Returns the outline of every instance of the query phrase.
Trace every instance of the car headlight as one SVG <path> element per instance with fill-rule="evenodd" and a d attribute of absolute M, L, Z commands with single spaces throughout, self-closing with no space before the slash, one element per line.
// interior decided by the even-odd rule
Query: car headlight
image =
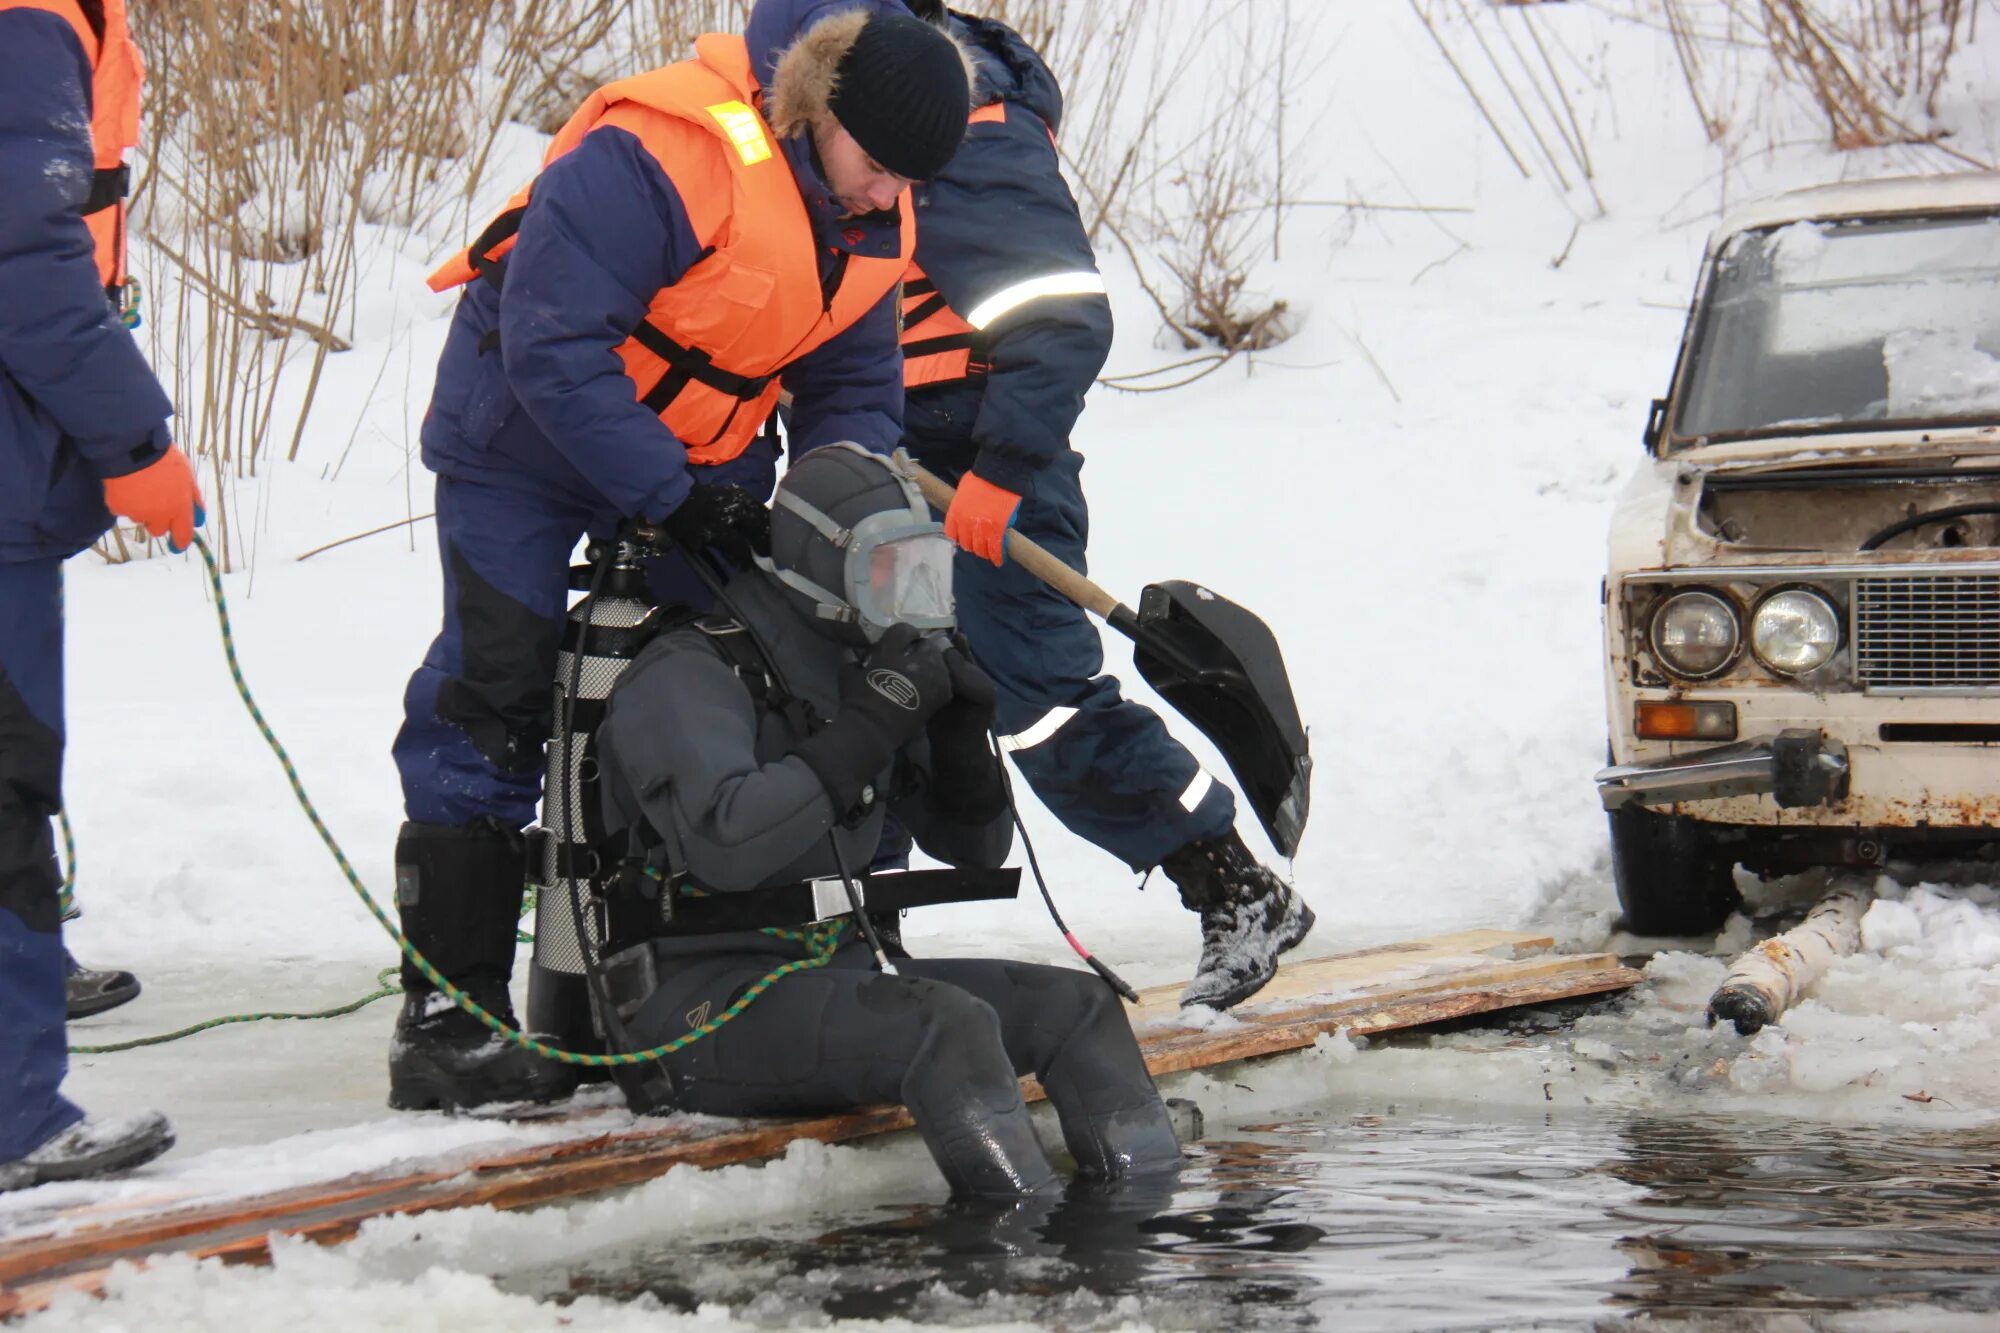
<path fill-rule="evenodd" d="M 1750 637 L 1751 646 L 1759 661 L 1778 674 L 1793 676 L 1816 670 L 1832 657 L 1841 643 L 1837 610 L 1822 596 L 1800 588 L 1775 592 L 1760 603 L 1753 614 Z"/>
<path fill-rule="evenodd" d="M 1736 612 L 1729 602 L 1713 593 L 1689 590 L 1669 597 L 1654 614 L 1650 628 L 1650 640 L 1654 653 L 1673 674 L 1699 679 L 1717 674 L 1733 660 L 1740 645 L 1740 629 Z"/>

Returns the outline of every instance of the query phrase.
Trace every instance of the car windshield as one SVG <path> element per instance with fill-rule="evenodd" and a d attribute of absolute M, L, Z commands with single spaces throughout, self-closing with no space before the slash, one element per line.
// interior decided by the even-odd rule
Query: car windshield
<path fill-rule="evenodd" d="M 1964 422 L 2000 422 L 2000 217 L 1959 215 L 1939 218 L 1796 223 L 1732 236 L 1720 254 L 1701 310 L 1672 432 L 1675 447 L 1754 436 Z"/>

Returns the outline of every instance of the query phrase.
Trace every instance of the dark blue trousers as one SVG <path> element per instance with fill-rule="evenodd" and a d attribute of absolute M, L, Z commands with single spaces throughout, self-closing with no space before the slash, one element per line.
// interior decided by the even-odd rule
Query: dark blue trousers
<path fill-rule="evenodd" d="M 1104 673 L 1100 635 L 1083 610 L 1010 561 L 1000 567 L 961 551 L 953 573 L 958 620 L 977 661 L 999 684 L 997 726 L 1004 747 L 1042 802 L 1072 831 L 1139 871 L 1158 865 L 1165 855 L 1199 838 L 1218 836 L 1234 825 L 1234 800 L 1230 788 L 1208 776 L 1151 709 L 1123 698 L 1117 677 Z M 1068 450 L 1034 475 L 1015 527 L 1072 568 L 1085 573 L 1089 515 L 1080 482 L 1083 455 Z M 912 436 L 904 444 L 925 467 L 956 484 L 970 460 L 964 444 L 936 445 Z"/>
<path fill-rule="evenodd" d="M 437 529 L 444 584 L 443 627 L 405 689 L 405 719 L 393 746 L 410 821 L 462 827 L 488 816 L 515 830 L 533 821 L 541 791 L 545 743 L 551 732 L 554 674 L 569 597 L 568 569 L 576 543 L 601 516 L 550 495 L 439 476 L 436 489 Z"/>
<path fill-rule="evenodd" d="M 405 720 L 393 744 L 408 820 L 460 827 L 488 817 L 517 830 L 534 820 L 542 786 L 545 744 L 553 729 L 554 675 L 570 598 L 569 569 L 576 544 L 583 536 L 610 537 L 620 517 L 608 507 L 588 507 L 524 477 L 519 487 L 439 475 L 436 486 L 436 520 L 444 588 L 442 628 L 405 690 Z M 775 475 L 775 452 L 759 441 L 737 461 L 699 469 L 698 485 L 738 484 L 761 498 L 769 495 Z M 656 599 L 705 606 L 706 589 L 677 557 L 654 562 L 648 573 Z"/>
<path fill-rule="evenodd" d="M 0 1163 L 23 1157 L 81 1118 L 83 1113 L 59 1093 L 67 1068 L 63 947 L 60 934 L 60 885 L 50 820 L 60 807 L 63 722 L 61 561 L 52 559 L 0 564 Z"/>

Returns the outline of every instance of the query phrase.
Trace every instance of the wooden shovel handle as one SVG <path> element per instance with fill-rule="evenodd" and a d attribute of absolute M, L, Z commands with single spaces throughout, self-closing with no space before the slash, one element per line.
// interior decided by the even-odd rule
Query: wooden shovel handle
<path fill-rule="evenodd" d="M 1130 611 L 1121 618 L 1115 614 L 1122 609 L 1116 598 L 1028 538 L 1012 528 L 1005 534 L 1006 552 L 1020 566 L 1058 592 L 1100 618 L 1123 630 L 1122 620 L 1131 619 Z M 925 500 L 942 513 L 948 510 L 956 493 L 954 488 L 912 461 L 915 477 Z"/>

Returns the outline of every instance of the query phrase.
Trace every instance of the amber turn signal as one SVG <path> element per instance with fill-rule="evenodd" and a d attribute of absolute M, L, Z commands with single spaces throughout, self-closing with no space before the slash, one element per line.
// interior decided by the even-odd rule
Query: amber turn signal
<path fill-rule="evenodd" d="M 1726 702 L 1676 702 L 1638 701 L 1635 707 L 1635 731 L 1638 738 L 1650 740 L 1702 740 L 1731 741 L 1737 737 L 1736 705 Z"/>

